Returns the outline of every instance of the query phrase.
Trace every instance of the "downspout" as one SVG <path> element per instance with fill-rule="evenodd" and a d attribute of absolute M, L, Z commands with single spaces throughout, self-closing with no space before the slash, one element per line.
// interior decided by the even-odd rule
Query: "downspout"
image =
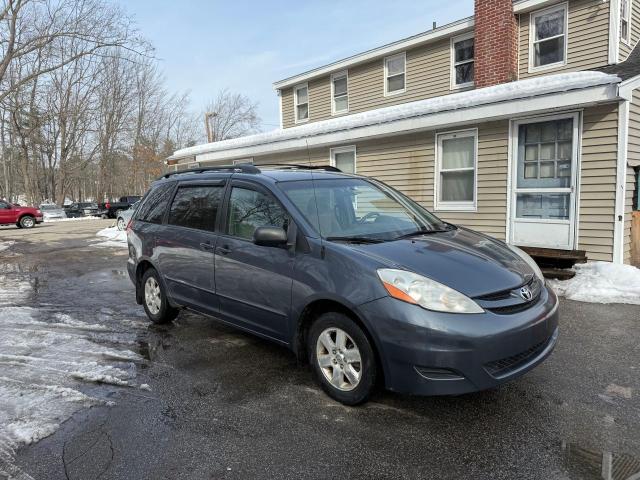
<path fill-rule="evenodd" d="M 619 102 L 618 115 L 618 134 L 617 157 L 615 203 L 614 234 L 613 249 L 613 263 L 620 264 L 624 263 L 624 244 L 625 234 L 624 230 L 625 220 L 625 207 L 628 139 L 630 100 L 623 100 Z"/>

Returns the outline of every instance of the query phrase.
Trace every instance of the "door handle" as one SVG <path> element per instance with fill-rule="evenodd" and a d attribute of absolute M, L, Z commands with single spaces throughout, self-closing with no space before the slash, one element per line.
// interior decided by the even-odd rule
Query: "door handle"
<path fill-rule="evenodd" d="M 209 251 L 214 250 L 214 245 L 213 245 L 209 243 L 200 243 L 200 247 L 204 250 Z"/>
<path fill-rule="evenodd" d="M 226 245 L 224 246 L 218 247 L 217 252 L 218 253 L 225 255 L 231 252 L 231 249 Z"/>

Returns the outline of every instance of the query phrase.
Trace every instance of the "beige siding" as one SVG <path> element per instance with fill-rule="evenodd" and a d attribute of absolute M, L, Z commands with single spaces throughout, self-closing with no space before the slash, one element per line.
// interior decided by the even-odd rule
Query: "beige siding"
<path fill-rule="evenodd" d="M 630 104 L 629 119 L 628 146 L 628 164 L 640 166 L 640 94 L 637 89 L 633 91 L 633 99 Z"/>
<path fill-rule="evenodd" d="M 640 39 L 640 5 L 637 0 L 633 0 L 632 5 L 631 20 L 630 45 L 626 45 L 622 40 L 619 45 L 619 61 L 624 61 Z"/>
<path fill-rule="evenodd" d="M 444 95 L 450 93 L 450 39 L 445 40 L 411 49 L 406 52 L 406 93 L 384 97 L 384 62 L 383 58 L 352 67 L 348 72 L 349 113 L 356 113 L 383 107 Z M 310 122 L 331 118 L 331 98 L 330 75 L 309 82 Z M 293 97 L 292 88 L 282 90 L 283 106 L 283 124 L 285 128 L 294 126 Z"/>
<path fill-rule="evenodd" d="M 519 77 L 523 79 L 531 76 L 546 75 L 557 72 L 585 70 L 607 65 L 608 61 L 609 2 L 604 2 L 600 0 L 570 0 L 568 14 L 568 37 L 567 64 L 557 68 L 545 70 L 529 74 L 529 26 L 530 14 L 521 14 L 519 21 Z"/>
<path fill-rule="evenodd" d="M 617 104 L 595 107 L 585 110 L 583 118 L 583 130 L 581 164 L 579 227 L 578 248 L 586 250 L 589 259 L 611 261 L 613 257 L 613 239 L 615 212 L 615 192 L 617 161 Z"/>

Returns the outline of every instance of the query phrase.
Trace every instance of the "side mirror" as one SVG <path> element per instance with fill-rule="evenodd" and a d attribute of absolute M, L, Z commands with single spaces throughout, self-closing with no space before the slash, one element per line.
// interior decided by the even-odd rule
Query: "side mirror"
<path fill-rule="evenodd" d="M 283 228 L 270 226 L 256 228 L 253 235 L 253 240 L 256 245 L 271 247 L 278 247 L 286 245 L 288 239 L 287 234 Z"/>

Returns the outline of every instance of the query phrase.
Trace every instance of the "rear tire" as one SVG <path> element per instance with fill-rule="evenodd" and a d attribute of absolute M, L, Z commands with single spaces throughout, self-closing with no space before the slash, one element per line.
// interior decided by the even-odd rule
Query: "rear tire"
<path fill-rule="evenodd" d="M 121 231 L 125 230 L 125 223 L 123 218 L 119 217 L 117 220 L 117 228 L 120 232 Z"/>
<path fill-rule="evenodd" d="M 19 224 L 21 228 L 32 228 L 34 227 L 36 223 L 35 218 L 29 215 L 25 215 L 19 220 Z"/>
<path fill-rule="evenodd" d="M 146 314 L 153 323 L 160 324 L 168 323 L 175 319 L 179 312 L 177 308 L 170 307 L 163 284 L 157 271 L 153 268 L 149 268 L 143 275 L 141 283 L 142 293 L 142 301 Z"/>
<path fill-rule="evenodd" d="M 346 315 L 336 312 L 328 312 L 320 316 L 312 325 L 309 333 L 307 346 L 310 358 L 310 363 L 317 379 L 324 391 L 332 398 L 346 405 L 357 405 L 365 402 L 375 389 L 377 372 L 376 358 L 370 342 L 362 328 Z"/>

